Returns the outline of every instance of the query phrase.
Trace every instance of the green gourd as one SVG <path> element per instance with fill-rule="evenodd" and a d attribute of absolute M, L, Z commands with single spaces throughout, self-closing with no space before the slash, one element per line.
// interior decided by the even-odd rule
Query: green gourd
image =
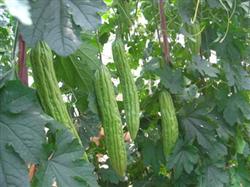
<path fill-rule="evenodd" d="M 188 45 L 190 49 L 192 54 L 196 55 L 200 54 L 200 51 L 202 39 L 201 34 L 201 30 L 199 22 L 195 22 L 195 23 L 188 25 L 186 27 L 187 32 L 191 35 L 192 41 L 190 38 L 188 41 Z"/>
<path fill-rule="evenodd" d="M 122 90 L 123 98 L 124 110 L 125 108 L 126 121 L 130 135 L 132 139 L 135 139 L 139 128 L 140 120 L 139 115 L 140 109 L 139 102 L 136 85 L 132 75 L 131 71 L 124 47 L 122 40 L 118 38 L 113 43 L 112 48 L 113 58 L 118 71 L 118 75 L 120 80 Z"/>
<path fill-rule="evenodd" d="M 73 133 L 76 138 L 81 142 L 76 129 L 70 117 L 65 104 L 64 104 L 60 89 L 59 88 L 53 64 L 53 55 L 51 50 L 48 45 L 44 42 L 39 42 L 31 51 L 30 55 L 30 59 L 32 68 L 34 81 L 39 97 L 42 106 L 45 112 L 64 125 Z"/>
<path fill-rule="evenodd" d="M 118 175 L 123 176 L 125 175 L 127 164 L 127 157 L 125 145 L 123 137 L 122 123 L 121 118 L 116 100 L 116 98 L 113 86 L 111 79 L 111 76 L 107 68 L 103 65 L 95 72 L 95 89 L 96 93 L 97 101 L 99 108 L 104 129 L 105 137 L 105 142 L 108 154 L 110 158 L 111 164 L 113 168 L 117 173 Z"/>
<path fill-rule="evenodd" d="M 179 132 L 178 127 L 178 123 L 175 111 L 175 108 L 173 103 L 172 98 L 169 92 L 165 90 L 164 90 L 160 92 L 159 98 L 161 117 L 162 132 L 163 146 L 163 150 L 165 157 L 168 157 L 172 151 L 178 138 Z"/>

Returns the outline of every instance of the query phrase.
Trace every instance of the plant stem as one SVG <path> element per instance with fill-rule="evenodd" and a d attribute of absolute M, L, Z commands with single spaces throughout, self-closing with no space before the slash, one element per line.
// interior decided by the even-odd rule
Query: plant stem
<path fill-rule="evenodd" d="M 195 23 L 197 17 L 199 5 L 200 4 L 200 0 L 197 0 L 195 11 L 193 19 L 191 19 L 191 22 L 192 24 Z"/>
<path fill-rule="evenodd" d="M 167 30 L 166 18 L 164 12 L 164 0 L 159 0 L 159 8 L 160 18 L 161 32 L 163 40 L 163 50 L 162 48 L 163 52 L 164 58 L 166 62 L 166 63 L 171 64 L 171 62 L 169 50 L 169 46 Z"/>

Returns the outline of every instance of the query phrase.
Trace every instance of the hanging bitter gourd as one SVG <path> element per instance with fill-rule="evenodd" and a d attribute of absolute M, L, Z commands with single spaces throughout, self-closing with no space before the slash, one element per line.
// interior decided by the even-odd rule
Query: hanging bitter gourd
<path fill-rule="evenodd" d="M 33 73 L 34 82 L 43 108 L 46 113 L 54 118 L 63 124 L 68 128 L 69 128 L 76 138 L 80 141 L 78 134 L 74 125 L 69 115 L 66 107 L 63 101 L 54 69 L 53 62 L 53 55 L 51 50 L 48 45 L 44 42 L 39 42 L 31 51 L 30 55 L 30 59 Z"/>
<path fill-rule="evenodd" d="M 140 109 L 139 102 L 136 85 L 132 75 L 128 60 L 126 54 L 123 43 L 121 39 L 117 38 L 113 43 L 112 48 L 113 57 L 115 64 L 117 68 L 118 74 L 120 81 L 122 90 L 124 107 L 125 111 L 126 119 L 126 124 L 127 122 L 129 132 L 132 139 L 135 139 L 136 136 L 139 128 L 140 118 L 139 120 L 139 115 Z"/>
<path fill-rule="evenodd" d="M 109 72 L 107 68 L 103 65 L 95 72 L 95 87 L 97 102 L 98 103 L 105 134 L 105 142 L 109 157 L 110 157 L 111 164 L 113 168 L 120 176 L 124 176 L 125 174 L 127 163 L 127 157 L 125 145 L 123 137 L 122 123 L 121 118 L 115 96 L 113 85 L 111 81 L 111 77 Z"/>
<path fill-rule="evenodd" d="M 198 55 L 200 52 L 201 44 L 202 40 L 201 33 L 202 32 L 200 26 L 199 22 L 197 20 L 196 22 L 186 26 L 187 31 L 191 36 L 189 40 L 188 41 L 188 45 L 190 49 L 192 54 L 194 55 Z"/>
<path fill-rule="evenodd" d="M 159 98 L 161 117 L 162 132 L 163 146 L 163 150 L 165 157 L 168 157 L 172 151 L 178 138 L 179 132 L 178 127 L 178 123 L 172 98 L 170 94 L 167 90 L 164 90 L 160 92 Z"/>

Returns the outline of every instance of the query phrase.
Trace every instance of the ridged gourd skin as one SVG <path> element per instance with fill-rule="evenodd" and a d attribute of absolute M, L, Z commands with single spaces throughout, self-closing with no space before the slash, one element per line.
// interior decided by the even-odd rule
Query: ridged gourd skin
<path fill-rule="evenodd" d="M 133 140 L 136 138 L 137 133 L 139 129 L 140 119 L 139 112 L 140 114 L 139 98 L 138 97 L 137 90 L 129 64 L 124 47 L 123 43 L 121 39 L 117 38 L 113 43 L 112 48 L 113 57 L 115 64 L 117 68 L 118 74 L 120 81 L 122 90 L 124 107 L 125 111 L 126 119 L 126 121 L 130 135 Z"/>
<path fill-rule="evenodd" d="M 116 100 L 116 98 L 113 85 L 111 81 L 111 76 L 107 68 L 103 65 L 95 72 L 95 89 L 96 93 L 97 101 L 99 108 L 104 129 L 106 147 L 108 152 L 108 156 L 110 157 L 111 164 L 113 168 L 120 176 L 124 176 L 126 171 L 127 163 L 127 157 L 125 145 L 123 137 L 122 123 L 121 118 Z"/>
<path fill-rule="evenodd" d="M 198 55 L 200 53 L 201 41 L 202 43 L 201 33 L 200 24 L 197 22 L 196 22 L 192 24 L 187 26 L 187 30 L 192 36 L 192 38 L 196 41 L 191 41 L 190 39 L 188 46 L 189 44 L 189 46 L 191 50 L 192 54 L 194 54 Z"/>
<path fill-rule="evenodd" d="M 165 157 L 168 157 L 172 151 L 178 138 L 179 132 L 178 127 L 178 123 L 172 98 L 169 92 L 165 90 L 162 90 L 159 96 L 160 109 L 161 113 L 162 137 L 163 141 L 163 150 Z"/>
<path fill-rule="evenodd" d="M 48 45 L 44 42 L 39 42 L 31 51 L 30 55 L 30 59 L 33 73 L 34 82 L 43 108 L 46 113 L 69 128 L 76 138 L 80 141 L 77 131 L 68 113 L 66 106 L 63 101 L 56 76 L 53 64 L 53 55 L 51 50 Z"/>

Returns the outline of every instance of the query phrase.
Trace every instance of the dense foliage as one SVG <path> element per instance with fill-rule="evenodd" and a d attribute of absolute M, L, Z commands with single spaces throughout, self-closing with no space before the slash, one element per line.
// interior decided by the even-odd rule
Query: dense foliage
<path fill-rule="evenodd" d="M 0 187 L 14 186 L 23 187 L 48 187 L 56 184 L 59 187 L 97 186 L 110 187 L 136 186 L 157 187 L 165 186 L 188 187 L 196 186 L 203 187 L 246 187 L 250 186 L 250 49 L 250 0 L 244 0 L 82 0 L 13 0 L 12 3 L 0 0 Z M 116 146 L 110 141 L 105 141 L 106 135 L 102 127 L 102 109 L 96 98 L 95 73 L 104 63 L 112 75 L 117 104 L 121 118 L 127 157 L 126 172 L 125 176 L 119 176 L 112 167 L 114 161 L 107 158 L 107 148 L 111 146 L 112 151 Z M 32 82 L 37 75 L 31 68 L 30 49 L 34 48 L 38 41 L 45 41 L 53 51 L 54 72 L 67 110 L 74 123 L 82 142 L 78 141 L 65 125 L 44 109 L 41 97 L 37 91 L 38 86 Z M 123 98 L 123 81 L 119 81 L 119 71 L 114 63 L 111 46 L 116 37 L 120 37 L 125 47 L 125 54 L 134 77 L 140 104 L 140 126 L 134 141 L 130 138 Z M 159 98 L 164 89 L 171 94 L 178 123 L 178 134 L 172 134 L 171 149 L 164 153 L 168 138 L 164 138 L 162 124 L 166 123 L 162 110 L 163 104 Z M 29 86 L 22 84 L 22 74 L 18 73 L 22 66 L 19 59 L 24 59 L 28 68 Z M 20 36 L 23 37 L 26 48 L 22 48 Z M 14 12 L 16 4 L 20 13 Z"/>

